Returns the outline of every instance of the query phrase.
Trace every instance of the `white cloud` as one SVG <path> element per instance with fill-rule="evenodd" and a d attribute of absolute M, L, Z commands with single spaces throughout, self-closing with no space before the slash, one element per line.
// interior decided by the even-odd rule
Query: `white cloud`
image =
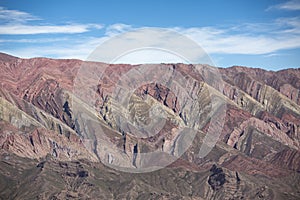
<path fill-rule="evenodd" d="M 0 34 L 15 35 L 35 34 L 58 33 L 64 33 L 68 34 L 79 33 L 83 33 L 89 31 L 93 28 L 96 29 L 101 29 L 103 25 L 89 24 L 80 24 L 62 25 L 58 26 L 54 25 L 45 26 L 41 25 L 34 25 L 12 24 L 8 24 L 0 27 Z"/>
<path fill-rule="evenodd" d="M 284 27 L 280 30 L 279 30 L 280 32 L 292 34 L 300 34 L 300 17 L 293 17 L 289 18 L 280 18 L 276 20 L 276 22 L 279 26 Z"/>
<path fill-rule="evenodd" d="M 4 22 L 22 22 L 34 20 L 38 20 L 41 19 L 28 13 L 16 10 L 9 10 L 2 7 L 0 7 L 0 20 Z"/>
<path fill-rule="evenodd" d="M 269 23 L 246 23 L 235 26 L 221 27 L 194 27 L 188 28 L 178 27 L 170 28 L 171 30 L 176 31 L 192 39 L 199 45 L 209 54 L 239 54 L 258 55 L 273 54 L 278 51 L 287 49 L 300 48 L 300 17 L 292 17 L 288 18 L 279 18 Z M 105 32 L 102 36 L 86 38 L 82 35 L 70 38 L 60 43 L 54 45 L 52 43 L 60 40 L 56 35 L 50 38 L 36 39 L 21 39 L 14 41 L 7 41 L 4 39 L 0 40 L 0 43 L 19 42 L 32 43 L 25 48 L 19 47 L 14 50 L 7 52 L 22 57 L 50 56 L 60 58 L 73 58 L 86 59 L 89 54 L 99 45 L 117 35 L 128 31 L 135 30 L 131 25 L 118 23 L 106 27 Z M 11 18 L 11 20 L 0 27 L 0 34 L 7 34 L 11 35 L 20 34 L 64 33 L 82 33 L 90 31 L 92 29 L 96 29 L 105 28 L 101 25 L 91 24 L 46 25 L 32 25 L 24 22 L 39 19 L 27 13 L 13 10 L 6 10 L 0 7 L 0 19 L 4 19 L 5 13 L 9 13 L 7 18 Z M 162 42 L 175 46 L 184 45 L 174 42 L 170 37 L 162 38 Z M 284 3 L 289 5 L 293 2 L 296 9 L 297 8 L 296 1 L 289 1 L 291 2 Z M 38 45 L 32 45 L 35 43 L 45 43 L 44 46 Z M 46 47 L 47 42 L 50 44 Z M 282 3 L 280 7 L 284 7 Z M 21 18 L 25 19 L 22 22 Z"/>
<path fill-rule="evenodd" d="M 77 24 L 55 25 L 46 25 L 32 24 L 28 24 L 29 20 L 30 21 L 40 20 L 41 19 L 28 13 L 16 10 L 10 10 L 0 7 L 0 20 L 1 24 L 0 29 L 0 34 L 13 35 L 23 35 L 32 34 L 63 33 L 69 34 L 78 33 L 82 33 L 90 31 L 92 29 L 100 29 L 104 26 L 97 24 Z"/>
<path fill-rule="evenodd" d="M 296 48 L 300 47 L 300 21 L 298 17 L 292 18 L 280 18 L 271 23 L 259 24 L 246 24 L 235 27 L 221 28 L 210 27 L 200 28 L 176 28 L 177 31 L 193 39 L 209 53 L 232 54 L 250 54 L 252 55 L 272 53 L 280 50 Z"/>
<path fill-rule="evenodd" d="M 272 53 L 269 54 L 266 54 L 262 56 L 266 58 L 272 57 L 275 57 L 285 55 L 287 54 Z"/>
<path fill-rule="evenodd" d="M 114 36 L 124 32 L 127 31 L 128 31 L 132 30 L 132 26 L 130 25 L 119 23 L 115 24 L 113 24 L 107 27 L 106 30 L 106 35 L 110 36 Z"/>
<path fill-rule="evenodd" d="M 275 55 L 278 51 L 287 49 L 300 48 L 300 26 L 297 18 L 281 18 L 267 24 L 246 24 L 233 27 L 224 28 L 212 27 L 201 27 L 185 28 L 179 27 L 171 28 L 171 30 L 176 31 L 193 40 L 209 54 L 236 54 L 259 55 Z M 126 30 L 134 30 L 131 26 L 120 24 L 109 26 L 103 36 L 99 37 L 94 37 L 84 38 L 80 36 L 69 38 L 62 42 L 58 42 L 54 45 L 49 43 L 48 47 L 46 42 L 45 46 L 35 45 L 27 45 L 30 47 L 17 49 L 7 52 L 20 57 L 35 57 L 46 56 L 60 58 L 76 58 L 85 60 L 99 45 L 111 38 L 115 37 L 116 32 L 123 32 Z M 182 47 L 183 44 L 173 41 L 171 37 L 165 37 L 160 39 L 161 43 L 157 43 L 156 46 L 167 44 L 174 47 Z M 116 47 L 112 52 L 121 51 L 122 47 L 118 41 Z M 127 38 L 131 45 L 135 44 L 134 38 Z M 149 51 L 146 54 L 147 62 L 151 62 Z M 135 60 L 131 57 L 126 56 L 126 60 Z M 55 37 L 49 39 L 55 41 Z M 157 59 L 153 59 L 154 62 L 158 62 Z M 160 54 L 152 54 L 151 55 L 157 56 Z M 21 41 L 26 43 L 26 39 Z M 149 43 L 144 45 L 149 47 Z M 162 59 L 162 63 L 167 61 Z M 145 37 L 151 38 L 151 35 Z M 36 42 L 28 40 L 27 42 Z M 143 58 L 140 54 L 139 57 Z"/>
<path fill-rule="evenodd" d="M 26 45 L 28 46 L 3 51 L 3 52 L 19 57 L 23 58 L 44 57 L 48 57 L 62 59 L 62 58 L 67 59 L 78 59 L 85 60 L 88 56 L 97 46 L 109 38 L 103 37 L 97 38 L 91 37 L 89 38 L 63 38 L 60 42 L 59 40 L 55 41 L 55 38 L 49 38 L 49 44 L 39 45 Z M 46 41 L 48 39 L 41 39 L 42 41 Z M 56 41 L 58 43 L 52 43 Z M 28 41 L 31 42 L 36 42 L 34 41 Z M 35 41 L 38 42 L 39 40 Z"/>
<path fill-rule="evenodd" d="M 292 1 L 287 1 L 287 2 L 271 6 L 268 9 L 267 7 L 267 11 L 276 9 L 279 10 L 286 10 L 295 11 L 300 10 L 300 1 L 298 0 L 290 0 Z"/>
<path fill-rule="evenodd" d="M 45 38 L 29 39 L 0 39 L 0 44 L 3 43 L 34 43 L 32 44 L 37 43 L 49 43 L 66 41 L 69 39 L 66 37 L 58 37 L 60 38 L 54 37 L 56 38 Z"/>

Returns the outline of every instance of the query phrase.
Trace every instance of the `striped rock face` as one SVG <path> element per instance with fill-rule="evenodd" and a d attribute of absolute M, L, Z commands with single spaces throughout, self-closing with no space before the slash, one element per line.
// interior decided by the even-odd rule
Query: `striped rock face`
<path fill-rule="evenodd" d="M 126 199 L 294 199 L 300 199 L 300 69 L 289 69 L 276 72 L 237 66 L 229 68 L 218 68 L 202 65 L 168 64 L 144 65 L 109 64 L 76 60 L 59 60 L 44 58 L 22 59 L 4 54 L 0 54 L 0 175 L 0 197 L 7 199 Z"/>

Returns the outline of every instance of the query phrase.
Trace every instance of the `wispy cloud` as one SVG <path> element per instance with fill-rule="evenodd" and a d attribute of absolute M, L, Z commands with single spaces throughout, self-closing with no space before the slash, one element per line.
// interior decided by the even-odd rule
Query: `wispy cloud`
<path fill-rule="evenodd" d="M 58 37 L 60 38 L 54 37 L 56 38 L 44 38 L 28 39 L 0 39 L 0 44 L 3 43 L 31 43 L 35 44 L 36 42 L 36 44 L 41 43 L 47 43 L 67 41 L 69 39 L 66 37 Z"/>
<path fill-rule="evenodd" d="M 99 45 L 117 35 L 135 29 L 132 25 L 119 23 L 106 26 L 95 24 L 83 24 L 45 25 L 44 20 L 29 13 L 16 10 L 9 10 L 0 6 L 0 35 L 11 36 L 1 38 L 0 44 L 3 51 L 22 57 L 34 57 L 47 56 L 59 58 L 73 58 L 86 59 L 89 54 Z M 274 21 L 267 23 L 246 23 L 234 26 L 227 26 L 220 27 L 216 26 L 198 27 L 169 27 L 170 29 L 178 32 L 192 39 L 198 44 L 209 54 L 225 54 L 264 55 L 275 55 L 278 51 L 288 49 L 300 48 L 300 17 L 281 18 L 274 19 Z M 292 6 L 294 10 L 300 9 L 300 1 L 289 1 L 285 3 L 272 6 L 272 9 L 291 9 Z M 89 37 L 83 34 L 72 35 L 72 37 L 63 34 L 85 33 L 97 29 L 103 29 L 104 33 L 102 32 L 100 36 Z M 170 43 L 177 46 L 170 38 L 165 38 L 164 42 Z M 26 45 L 16 45 L 15 47 L 10 43 L 23 43 Z M 35 34 L 44 34 L 43 37 L 36 37 Z M 22 35 L 15 39 L 11 35 Z M 61 34 L 50 36 L 47 34 Z M 23 34 L 29 36 L 21 38 Z M 146 27 L 137 27 L 141 29 Z"/>
<path fill-rule="evenodd" d="M 1 24 L 0 29 L 0 34 L 4 35 L 17 35 L 40 34 L 54 34 L 63 33 L 67 34 L 82 33 L 90 31 L 92 29 L 100 29 L 104 26 L 97 24 L 77 24 L 55 25 L 44 25 L 28 23 L 32 21 L 41 20 L 41 19 L 28 13 L 16 10 L 10 10 L 0 7 L 0 20 Z"/>
<path fill-rule="evenodd" d="M 298 0 L 290 0 L 292 1 L 287 1 L 287 2 L 271 6 L 267 8 L 267 11 L 274 10 L 288 10 L 293 11 L 300 10 L 300 1 Z"/>
<path fill-rule="evenodd" d="M 98 37 L 100 38 L 92 37 L 71 37 L 69 38 L 65 37 L 60 40 L 55 38 L 31 40 L 22 40 L 16 41 L 21 42 L 30 43 L 29 45 L 25 45 L 18 48 L 3 50 L 2 51 L 9 54 L 24 58 L 42 57 L 63 58 L 77 59 L 86 60 L 89 54 L 100 44 L 109 39 L 106 37 Z M 39 45 L 41 44 L 35 45 L 31 43 L 37 43 L 38 43 L 40 42 L 45 44 Z M 49 43 L 43 43 L 48 40 L 49 40 Z"/>
<path fill-rule="evenodd" d="M 280 50 L 296 48 L 300 48 L 300 27 L 299 18 L 280 18 L 271 23 L 259 24 L 246 24 L 235 27 L 221 28 L 210 27 L 200 28 L 177 28 L 175 29 L 194 40 L 204 48 L 209 53 L 236 54 L 250 54 L 252 55 L 272 53 Z"/>
<path fill-rule="evenodd" d="M 28 13 L 16 10 L 9 10 L 3 7 L 0 7 L 0 21 L 1 23 L 5 23 L 10 22 L 8 23 L 17 22 L 24 22 L 34 20 L 39 20 L 41 19 Z"/>
<path fill-rule="evenodd" d="M 110 36 L 114 36 L 125 32 L 125 31 L 129 31 L 132 30 L 133 27 L 132 26 L 127 24 L 117 23 L 118 24 L 113 24 L 108 26 L 106 29 L 106 35 Z"/>
<path fill-rule="evenodd" d="M 91 24 L 78 24 L 62 25 L 56 26 L 58 25 L 51 25 L 47 26 L 41 25 L 33 25 L 13 24 L 8 24 L 0 27 L 0 34 L 15 35 L 37 34 L 51 34 L 56 33 L 54 34 L 61 33 L 69 34 L 78 33 L 83 33 L 89 31 L 91 30 L 89 29 L 101 29 L 103 25 Z"/>
<path fill-rule="evenodd" d="M 298 34 L 300 34 L 300 17 L 292 17 L 288 18 L 278 18 L 276 21 L 276 23 L 283 29 L 277 30 L 281 33 Z"/>
<path fill-rule="evenodd" d="M 209 54 L 225 54 L 263 55 L 274 54 L 278 51 L 287 49 L 300 48 L 300 26 L 296 18 L 280 18 L 268 24 L 247 24 L 223 28 L 213 27 L 198 27 L 188 28 L 176 27 L 171 29 L 176 31 L 193 40 L 202 47 Z M 69 38 L 62 42 L 58 42 L 54 45 L 37 46 L 17 49 L 6 53 L 12 53 L 18 56 L 25 57 L 50 56 L 60 58 L 73 58 L 86 59 L 91 52 L 99 45 L 113 37 L 119 32 L 121 33 L 126 30 L 135 30 L 132 26 L 124 24 L 115 24 L 117 25 L 112 25 L 105 29 L 106 33 L 99 37 L 75 37 Z M 42 41 L 22 40 L 18 42 L 38 43 Z M 169 44 L 173 42 L 168 40 Z M 54 38 L 50 39 L 55 42 Z"/>

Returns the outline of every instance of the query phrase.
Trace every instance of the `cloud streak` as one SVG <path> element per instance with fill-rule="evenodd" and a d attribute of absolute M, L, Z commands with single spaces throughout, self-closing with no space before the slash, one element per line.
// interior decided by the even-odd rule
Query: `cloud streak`
<path fill-rule="evenodd" d="M 300 26 L 297 18 L 280 18 L 268 24 L 246 24 L 233 27 L 222 28 L 210 27 L 197 27 L 189 28 L 175 27 L 170 29 L 178 32 L 185 36 L 189 37 L 202 47 L 208 54 L 230 54 L 253 55 L 262 55 L 275 53 L 278 51 L 288 49 L 300 48 Z M 84 59 L 99 45 L 113 37 L 118 33 L 123 33 L 123 31 L 135 30 L 130 25 L 116 24 L 107 27 L 103 36 L 97 37 L 86 37 L 78 36 L 65 39 L 63 42 L 58 41 L 55 45 L 40 46 L 32 48 L 15 49 L 15 55 L 23 57 L 50 56 L 51 55 L 60 58 L 75 58 Z M 33 43 L 36 41 L 34 40 L 18 40 L 15 42 Z M 78 30 L 73 29 L 73 31 L 86 31 L 85 27 L 79 27 Z M 55 38 L 54 36 L 51 40 L 55 42 Z M 43 41 L 39 39 L 36 43 Z M 67 31 L 62 29 L 61 32 Z M 30 56 L 30 52 L 32 52 L 32 56 Z M 37 33 L 39 30 L 35 30 Z"/>
<path fill-rule="evenodd" d="M 16 10 L 10 10 L 0 7 L 0 19 L 1 23 L 0 30 L 0 35 L 11 36 L 6 38 L 4 36 L 0 41 L 0 46 L 4 52 L 23 57 L 38 57 L 45 56 L 59 58 L 73 58 L 86 59 L 89 54 L 99 45 L 117 35 L 135 29 L 132 25 L 118 23 L 106 26 L 95 24 L 77 24 L 55 25 L 46 25 L 38 24 L 43 20 L 28 13 Z M 246 23 L 235 26 L 219 27 L 215 26 L 199 27 L 169 27 L 169 29 L 176 31 L 192 39 L 204 49 L 209 54 L 221 54 L 226 55 L 230 54 L 251 55 L 274 55 L 282 50 L 300 48 L 300 17 L 291 17 L 289 18 L 278 18 L 271 22 L 267 23 Z M 295 11 L 300 1 L 290 1 L 283 4 L 275 5 L 276 9 L 288 9 L 292 4 Z M 104 29 L 104 33 L 99 36 L 88 37 L 83 34 L 76 33 L 85 33 L 97 29 Z M 36 37 L 37 34 L 44 34 L 43 37 Z M 11 39 L 16 35 L 22 35 L 15 39 Z M 12 43 L 25 44 L 13 46 Z M 72 37 L 67 37 L 67 34 L 73 34 Z M 24 34 L 29 36 L 20 39 Z M 170 41 L 166 37 L 166 41 L 176 45 Z M 65 34 L 59 36 L 54 34 Z M 137 27 L 141 29 L 146 27 Z M 32 23 L 37 21 L 38 23 Z M 52 34 L 51 36 L 46 34 Z"/>
<path fill-rule="evenodd" d="M 22 43 L 30 43 L 30 45 L 22 45 L 21 47 L 17 48 L 4 50 L 3 52 L 20 57 L 24 58 L 43 57 L 49 57 L 63 59 L 78 59 L 85 60 L 90 53 L 100 44 L 110 38 L 106 37 L 102 37 L 98 38 L 92 37 L 68 37 L 59 39 L 55 38 L 51 38 L 32 40 L 17 40 L 13 42 Z M 33 45 L 31 43 L 45 43 L 43 44 Z M 49 40 L 49 43 L 46 41 Z M 48 44 L 51 43 L 51 45 Z M 1 45 L 1 40 L 0 43 Z"/>
<path fill-rule="evenodd" d="M 117 23 L 118 24 L 113 24 L 107 27 L 106 30 L 106 35 L 110 36 L 114 36 L 125 32 L 128 31 L 132 30 L 133 27 L 132 26 L 127 24 Z"/>
<path fill-rule="evenodd" d="M 2 23 L 11 22 L 9 23 L 16 22 L 23 22 L 36 20 L 40 20 L 41 19 L 28 13 L 16 10 L 10 10 L 3 8 L 5 7 L 0 7 L 0 20 Z"/>
<path fill-rule="evenodd" d="M 22 35 L 45 34 L 58 34 L 62 33 L 67 34 L 82 33 L 90 31 L 92 29 L 100 29 L 104 26 L 97 24 L 77 24 L 55 25 L 46 25 L 28 24 L 28 22 L 39 20 L 41 19 L 28 13 L 16 10 L 10 10 L 0 7 L 0 35 Z"/>
<path fill-rule="evenodd" d="M 92 29 L 101 29 L 103 25 L 91 24 L 80 24 L 62 25 L 58 26 L 54 25 L 45 26 L 39 25 L 29 25 L 17 24 L 11 25 L 13 24 L 6 24 L 8 25 L 1 26 L 0 29 L 0 34 L 13 35 L 18 35 L 39 34 L 54 34 L 63 33 L 67 34 L 82 33 L 90 31 Z"/>
<path fill-rule="evenodd" d="M 300 1 L 298 0 L 290 0 L 292 1 L 287 1 L 287 2 L 271 6 L 268 9 L 267 7 L 267 11 L 274 10 L 280 10 L 295 11 L 300 10 Z"/>
<path fill-rule="evenodd" d="M 209 53 L 226 54 L 248 54 L 253 55 L 273 53 L 280 50 L 291 49 L 300 47 L 300 17 L 292 17 L 290 18 L 280 18 L 273 21 L 274 22 L 259 24 L 248 24 L 250 23 L 224 28 L 209 27 L 179 28 L 174 29 L 193 39 Z"/>

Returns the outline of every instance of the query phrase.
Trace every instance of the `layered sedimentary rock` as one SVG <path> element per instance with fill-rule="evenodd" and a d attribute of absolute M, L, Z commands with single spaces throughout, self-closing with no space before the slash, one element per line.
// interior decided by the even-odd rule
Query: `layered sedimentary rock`
<path fill-rule="evenodd" d="M 57 60 L 44 58 L 22 59 L 0 53 L 0 138 L 1 156 L 0 197 L 4 199 L 38 198 L 43 199 L 101 198 L 106 199 L 228 199 L 298 199 L 300 195 L 300 177 L 299 173 L 300 153 L 300 69 L 289 69 L 276 72 L 243 67 L 234 67 L 223 69 L 214 68 L 204 65 L 167 64 L 153 65 L 114 65 L 76 60 Z M 123 173 L 124 169 L 135 171 L 146 167 L 153 168 L 159 166 L 163 169 L 141 174 Z M 203 156 L 203 146 L 213 143 L 212 150 Z M 210 134 L 215 135 L 214 142 L 207 139 Z"/>

